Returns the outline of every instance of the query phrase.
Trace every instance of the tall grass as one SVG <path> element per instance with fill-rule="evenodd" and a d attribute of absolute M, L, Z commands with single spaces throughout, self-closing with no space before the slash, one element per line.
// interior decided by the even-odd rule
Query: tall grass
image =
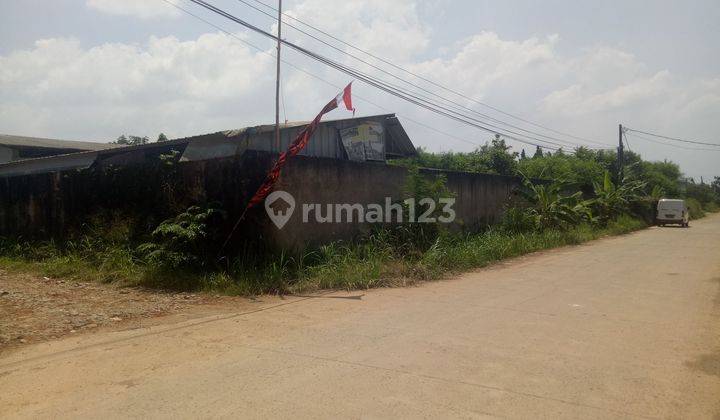
<path fill-rule="evenodd" d="M 626 233 L 646 227 L 645 223 L 628 216 L 623 216 L 600 229 L 586 224 L 562 230 L 550 229 L 544 231 L 519 233 L 496 228 L 478 234 L 461 236 L 443 233 L 426 249 L 417 249 L 398 246 L 397 239 L 387 231 L 379 231 L 362 242 L 330 244 L 301 256 L 289 256 L 283 253 L 258 260 L 238 260 L 230 267 L 197 272 L 190 270 L 173 270 L 155 266 L 137 257 L 134 249 L 121 241 L 106 242 L 88 238 L 59 247 L 55 242 L 37 243 L 5 240 L 0 243 L 0 266 L 12 270 L 35 271 L 47 276 L 89 281 L 118 282 L 129 285 L 140 285 L 165 289 L 202 290 L 234 295 L 252 295 L 266 293 L 295 293 L 326 289 L 360 289 L 404 285 L 441 278 L 456 273 L 488 265 L 494 262 L 540 250 L 581 243 L 604 236 Z"/>
<path fill-rule="evenodd" d="M 707 212 L 715 213 L 716 212 L 720 211 L 720 205 L 717 203 L 713 202 L 709 202 L 703 205 L 703 209 Z"/>
<path fill-rule="evenodd" d="M 687 205 L 689 214 L 691 219 L 700 219 L 706 215 L 702 204 L 697 199 L 691 198 L 686 198 L 685 200 Z"/>

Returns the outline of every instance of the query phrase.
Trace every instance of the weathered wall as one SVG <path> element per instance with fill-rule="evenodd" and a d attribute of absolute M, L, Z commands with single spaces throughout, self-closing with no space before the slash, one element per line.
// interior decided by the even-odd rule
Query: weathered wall
<path fill-rule="evenodd" d="M 295 212 L 282 230 L 270 229 L 276 241 L 286 248 L 297 249 L 308 243 L 314 245 L 340 239 L 348 239 L 360 233 L 369 231 L 372 226 L 366 223 L 317 223 L 313 214 L 309 215 L 307 224 L 302 222 L 302 203 L 319 203 L 325 208 L 326 204 L 359 203 L 365 206 L 372 203 L 384 205 L 387 196 L 394 201 L 402 201 L 407 169 L 391 165 L 320 159 L 305 159 L 301 158 L 288 165 L 278 189 L 288 191 L 297 201 Z M 424 169 L 420 172 L 429 177 L 445 176 L 447 188 L 455 194 L 456 201 L 453 207 L 458 215 L 454 226 L 473 231 L 499 221 L 504 207 L 513 190 L 520 182 L 519 178 L 494 175 Z M 328 213 L 323 211 L 323 217 Z"/>
<path fill-rule="evenodd" d="M 240 157 L 180 163 L 168 165 L 162 163 L 138 165 L 0 178 L 0 234 L 42 237 L 61 237 L 69 231 L 80 228 L 90 216 L 102 212 L 113 211 L 136 218 L 148 229 L 192 204 L 212 202 L 219 202 L 233 220 L 240 213 L 251 195 L 260 184 L 274 157 L 266 153 L 249 151 Z M 296 209 L 288 224 L 280 231 L 273 225 L 261 206 L 248 213 L 247 220 L 238 230 L 238 238 L 245 237 L 295 250 L 340 239 L 349 239 L 372 228 L 365 223 L 316 223 L 312 214 L 307 224 L 302 222 L 302 203 L 337 203 L 384 204 L 386 196 L 401 201 L 407 172 L 405 168 L 377 163 L 362 163 L 324 158 L 296 157 L 288 163 L 277 188 L 289 192 L 296 200 Z M 444 171 L 423 170 L 429 176 L 446 175 L 448 188 L 456 194 L 455 208 L 459 224 L 470 231 L 495 222 L 501 215 L 503 206 L 519 180 L 512 177 Z"/>
<path fill-rule="evenodd" d="M 182 163 L 168 165 L 158 160 L 151 164 L 132 164 L 120 167 L 107 167 L 0 178 L 0 234 L 33 237 L 62 236 L 71 230 L 78 229 L 93 215 L 105 212 L 115 212 L 138 219 L 149 228 L 189 206 L 198 203 L 217 201 L 231 214 L 238 214 L 252 190 L 259 185 L 271 162 L 271 155 L 261 153 L 223 159 Z"/>

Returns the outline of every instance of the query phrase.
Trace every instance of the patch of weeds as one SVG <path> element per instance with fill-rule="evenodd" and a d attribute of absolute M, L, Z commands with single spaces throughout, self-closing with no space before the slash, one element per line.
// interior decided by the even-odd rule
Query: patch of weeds
<path fill-rule="evenodd" d="M 520 214 L 514 215 L 512 223 L 502 224 L 477 234 L 461 235 L 439 230 L 431 235 L 405 231 L 403 224 L 377 231 L 360 241 L 330 244 L 303 255 L 289 255 L 282 253 L 271 255 L 241 254 L 224 267 L 208 263 L 209 252 L 202 247 L 210 236 L 207 222 L 213 215 L 205 209 L 191 208 L 182 214 L 163 223 L 155 232 L 153 246 L 137 249 L 127 238 L 129 230 L 116 227 L 114 235 L 104 236 L 97 230 L 60 245 L 53 241 L 31 241 L 0 239 L 0 267 L 11 270 L 33 271 L 50 277 L 113 282 L 164 289 L 185 290 L 200 290 L 235 295 L 253 295 L 265 293 L 296 293 L 327 289 L 363 289 L 401 285 L 436 279 L 460 272 L 486 266 L 495 262 L 540 250 L 582 243 L 602 236 L 622 234 L 646 227 L 645 223 L 625 214 L 609 221 L 605 227 L 590 223 L 540 230 L 532 223 L 533 229 L 521 229 L 527 222 Z M 194 264 L 202 259 L 203 264 Z"/>

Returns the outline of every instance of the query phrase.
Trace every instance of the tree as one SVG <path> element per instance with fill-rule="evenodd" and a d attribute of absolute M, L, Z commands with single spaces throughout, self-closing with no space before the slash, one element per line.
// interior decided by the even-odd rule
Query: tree
<path fill-rule="evenodd" d="M 533 156 L 533 158 L 543 157 L 543 152 L 540 146 L 536 146 L 536 150 Z"/>
<path fill-rule="evenodd" d="M 710 185 L 706 184 L 689 183 L 686 188 L 685 196 L 688 198 L 693 198 L 698 200 L 701 204 L 705 205 L 711 203 L 717 202 L 720 197 L 718 194 Z"/>
<path fill-rule="evenodd" d="M 597 219 L 598 222 L 604 225 L 620 215 L 629 211 L 629 207 L 631 203 L 639 200 L 640 196 L 639 192 L 645 187 L 644 183 L 637 181 L 629 181 L 617 186 L 612 182 L 610 173 L 606 171 L 602 182 L 596 182 L 594 185 L 594 192 L 595 198 L 589 201 L 593 210 L 593 214 Z"/>
<path fill-rule="evenodd" d="M 517 152 L 510 152 L 511 146 L 506 145 L 505 140 L 501 138 L 499 134 L 496 134 L 494 139 L 488 144 L 483 145 L 479 150 L 481 162 L 489 169 L 489 172 L 504 175 L 515 175 L 517 167 Z"/>
<path fill-rule="evenodd" d="M 526 155 L 526 153 L 524 147 L 521 151 L 520 158 L 521 160 L 525 160 L 527 158 Z"/>
<path fill-rule="evenodd" d="M 160 133 L 157 139 L 157 142 L 164 142 L 169 140 L 165 134 L 164 133 Z"/>
<path fill-rule="evenodd" d="M 423 167 L 459 171 L 483 173 L 492 173 L 504 175 L 516 175 L 518 153 L 510 151 L 511 147 L 506 144 L 504 139 L 497 135 L 494 139 L 477 149 L 469 153 L 455 152 L 449 152 L 438 154 L 429 153 L 422 148 L 418 147 L 416 156 L 403 161 L 403 163 Z"/>
<path fill-rule="evenodd" d="M 115 144 L 133 146 L 145 144 L 149 143 L 149 138 L 145 136 L 146 137 L 135 136 L 131 135 L 127 136 L 123 134 L 123 135 L 119 136 L 115 141 L 111 142 L 111 144 Z"/>
<path fill-rule="evenodd" d="M 518 162 L 519 171 L 526 176 L 533 178 L 548 179 L 563 181 L 568 183 L 578 188 L 588 195 L 592 193 L 594 183 L 602 179 L 605 171 L 602 165 L 594 159 L 594 153 L 584 150 L 578 150 L 573 154 L 565 153 L 547 154 Z"/>
<path fill-rule="evenodd" d="M 647 183 L 646 192 L 650 193 L 655 186 L 661 187 L 665 192 L 668 198 L 679 198 L 681 191 L 681 182 L 682 174 L 678 165 L 669 161 L 653 162 L 642 161 L 638 165 L 633 167 L 633 169 L 630 173 L 634 179 L 641 180 Z"/>

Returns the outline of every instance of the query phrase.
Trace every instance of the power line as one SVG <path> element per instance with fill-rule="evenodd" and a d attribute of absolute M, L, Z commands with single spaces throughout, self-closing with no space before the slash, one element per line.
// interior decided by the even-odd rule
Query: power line
<path fill-rule="evenodd" d="M 622 133 L 626 144 L 629 151 L 632 152 L 627 136 L 626 132 L 624 129 Z"/>
<path fill-rule="evenodd" d="M 469 117 L 465 113 L 463 115 L 487 126 L 505 130 L 513 134 L 520 135 L 537 141 L 550 143 L 562 147 L 574 147 L 579 146 L 574 143 L 523 128 L 495 118 L 468 107 L 438 94 L 421 86 L 400 77 L 382 68 L 344 50 L 314 35 L 287 22 L 283 21 L 284 25 L 290 27 L 330 48 L 354 59 L 399 81 L 439 99 L 445 102 L 445 110 L 451 110 L 460 114 L 467 111 L 480 116 L 496 123 L 501 124 L 532 135 L 523 134 L 512 131 L 475 118 Z M 310 25 L 304 24 L 340 42 L 375 58 L 416 77 L 426 80 L 420 76 L 390 62 L 358 48 Z M 275 16 L 267 12 L 256 7 L 244 0 L 236 0 L 272 19 L 275 20 Z M 417 92 L 413 92 L 414 96 L 430 102 L 435 100 Z M 261 2 L 255 1 L 276 11 L 278 10 Z M 550 142 L 532 136 L 538 136 L 551 140 Z M 385 83 L 395 88 L 404 89 L 386 82 Z M 597 143 L 606 146 L 608 144 L 601 143 Z M 300 21 L 297 19 L 293 18 L 293 20 Z"/>
<path fill-rule="evenodd" d="M 458 113 L 431 101 L 425 100 L 411 93 L 402 90 L 391 84 L 339 63 L 286 40 L 280 40 L 283 44 L 305 55 L 358 79 L 369 85 L 435 113 L 491 133 L 499 134 L 522 143 L 552 149 L 543 145 L 525 140 L 515 135 L 520 134 L 507 130 L 502 131 L 489 128 L 487 123 L 478 120 Z M 253 31 L 277 41 L 278 37 L 212 5 L 202 0 L 188 0 L 193 3 L 235 22 Z M 562 147 L 562 145 L 548 141 L 535 140 L 545 143 L 552 144 Z"/>
<path fill-rule="evenodd" d="M 284 16 L 293 20 L 324 35 L 329 37 L 338 42 L 375 59 L 413 76 L 430 84 L 455 95 L 517 120 L 555 133 L 586 142 L 593 143 L 604 146 L 609 146 L 609 144 L 577 136 L 547 127 L 533 122 L 513 114 L 509 113 L 461 93 L 395 64 L 368 51 L 362 49 L 310 24 L 285 13 L 283 13 Z M 304 31 L 287 23 L 287 25 L 327 45 L 325 41 L 320 40 Z M 271 10 L 277 12 L 277 9 L 270 5 L 258 0 L 252 0 L 255 2 L 262 5 Z M 252 8 L 272 17 L 273 16 L 249 4 L 243 0 L 237 0 Z M 477 111 L 471 110 L 488 118 L 493 118 Z M 341 50 L 344 54 L 349 54 Z M 337 49 L 335 46 L 330 47 Z M 543 135 L 538 133 L 534 134 Z M 503 122 L 505 124 L 510 124 Z"/>
<path fill-rule="evenodd" d="M 720 144 L 714 143 L 702 142 L 698 141 L 681 139 L 662 135 L 644 131 L 627 128 L 628 131 L 632 131 L 637 133 L 641 133 L 643 134 L 674 141 L 693 144 L 713 146 L 716 147 L 720 147 Z"/>
<path fill-rule="evenodd" d="M 635 138 L 641 139 L 649 142 L 678 149 L 692 151 L 708 151 L 719 152 L 720 149 L 706 148 L 696 148 L 683 146 L 676 144 L 665 142 L 642 135 L 632 130 L 626 130 L 629 131 L 633 131 L 632 134 Z"/>
<path fill-rule="evenodd" d="M 220 26 L 215 24 L 192 12 L 168 0 L 162 0 L 181 11 L 201 21 L 233 38 L 265 55 L 275 58 L 275 56 L 264 49 L 242 38 Z M 466 139 L 446 132 L 437 128 L 416 120 L 408 116 L 395 113 L 395 115 L 402 117 L 408 121 L 417 125 L 453 139 L 476 146 L 480 146 L 481 144 Z M 319 81 L 337 89 L 342 89 L 342 86 L 333 83 L 304 69 L 285 59 L 280 59 L 283 63 Z M 387 112 L 394 112 L 360 95 L 354 94 L 354 97 Z M 542 148 L 555 150 L 555 148 L 540 146 Z"/>

